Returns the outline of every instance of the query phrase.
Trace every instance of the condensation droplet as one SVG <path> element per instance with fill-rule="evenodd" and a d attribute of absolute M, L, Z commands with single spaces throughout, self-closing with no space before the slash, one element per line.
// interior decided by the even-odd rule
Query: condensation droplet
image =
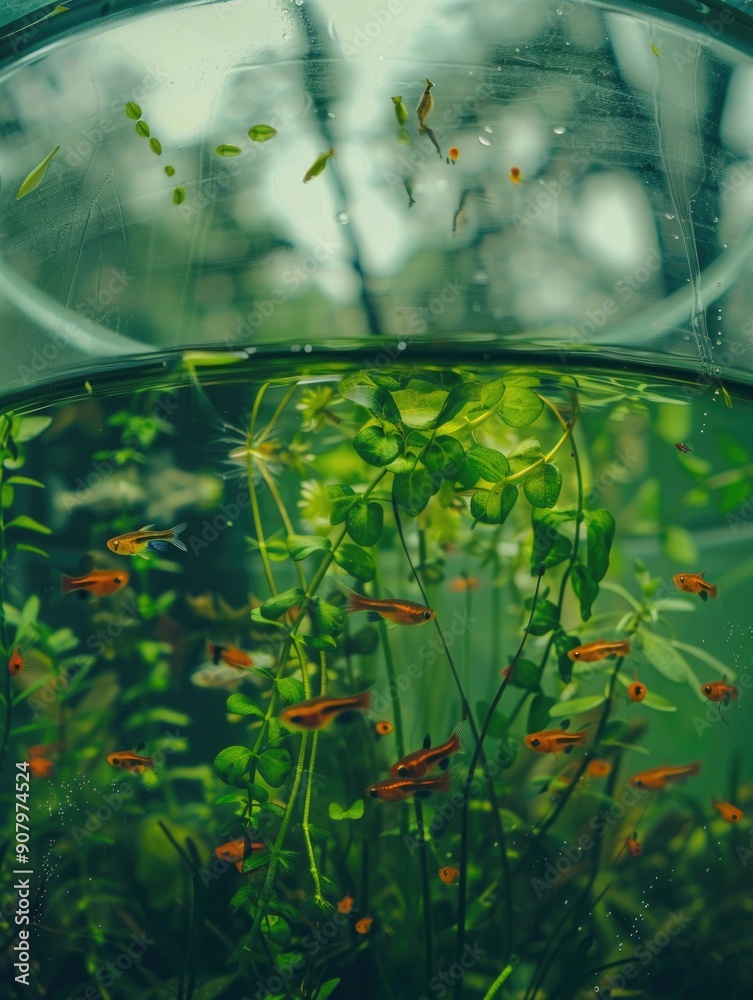
<path fill-rule="evenodd" d="M 555 134 L 561 135 L 565 133 L 566 130 L 564 126 L 556 126 L 553 130 Z"/>
<path fill-rule="evenodd" d="M 491 144 L 490 140 L 484 136 L 479 136 L 478 138 L 480 143 L 486 146 L 490 146 Z"/>
<path fill-rule="evenodd" d="M 347 211 L 341 211 L 336 214 L 336 221 L 343 225 L 347 224 L 349 221 L 349 215 Z"/>
<path fill-rule="evenodd" d="M 492 133 L 492 128 L 488 126 L 484 126 L 484 131 L 490 134 Z"/>
<path fill-rule="evenodd" d="M 486 270 L 480 269 L 473 274 L 473 281 L 478 284 L 486 284 L 490 279 L 490 275 Z"/>
<path fill-rule="evenodd" d="M 668 220 L 672 220 L 675 218 L 674 214 L 668 213 L 666 213 L 666 217 Z"/>

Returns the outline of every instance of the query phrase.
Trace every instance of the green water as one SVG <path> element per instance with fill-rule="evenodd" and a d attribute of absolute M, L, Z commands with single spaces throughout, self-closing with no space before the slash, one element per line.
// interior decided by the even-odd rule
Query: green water
<path fill-rule="evenodd" d="M 554 358 L 526 366 L 438 360 L 411 350 L 397 363 L 280 359 L 214 367 L 165 355 L 142 370 L 101 370 L 59 386 L 53 398 L 15 404 L 2 429 L 3 645 L 7 654 L 19 645 L 31 662 L 4 687 L 3 982 L 23 996 L 114 998 L 392 997 L 549 998 L 638 995 L 651 998 L 745 996 L 753 981 L 746 931 L 753 870 L 749 819 L 730 825 L 712 807 L 712 795 L 749 813 L 752 795 L 747 717 L 752 645 L 748 595 L 752 573 L 750 399 L 729 387 L 732 407 L 701 379 L 558 367 Z M 375 801 L 363 792 L 426 738 L 441 744 L 467 713 L 485 740 L 464 807 L 463 790 L 474 753 L 452 759 L 455 791 L 404 802 Z M 14 763 L 28 761 L 30 748 L 49 743 L 54 772 L 29 781 L 30 923 L 14 925 Z M 286 705 L 323 692 L 339 697 L 372 688 L 372 710 L 303 737 L 284 728 L 276 718 Z M 416 628 L 346 616 L 336 581 L 375 597 L 395 596 L 429 606 L 437 617 Z M 185 546 L 131 558 L 109 552 L 106 540 L 148 524 L 167 529 L 185 521 Z M 60 592 L 60 572 L 82 574 L 92 567 L 129 572 L 126 588 L 87 602 Z M 522 745 L 526 733 L 555 728 L 572 715 L 571 733 L 589 726 L 586 752 L 537 754 Z M 638 771 L 701 760 L 700 775 L 651 795 L 626 783 Z M 565 652 L 576 644 L 630 636 L 631 656 L 574 666 Z M 213 851 L 246 832 L 259 848 L 243 874 Z M 114 770 L 106 756 L 131 750 L 158 758 L 155 774 Z M 706 602 L 673 586 L 673 574 L 704 572 L 719 594 Z M 212 665 L 207 642 L 247 650 L 254 670 Z M 738 702 L 718 707 L 704 699 L 699 685 L 724 678 L 739 687 Z M 29 928 L 29 987 L 14 982 L 18 930 Z M 583 774 L 592 757 L 610 763 L 606 778 Z M 638 677 L 650 695 L 631 703 L 625 686 Z M 490 714 L 505 668 L 517 655 L 512 677 Z M 444 884 L 437 872 L 448 865 L 461 871 L 460 883 Z M 631 834 L 643 847 L 636 858 L 624 847 Z M 379 737 L 374 726 L 386 720 L 394 731 Z"/>

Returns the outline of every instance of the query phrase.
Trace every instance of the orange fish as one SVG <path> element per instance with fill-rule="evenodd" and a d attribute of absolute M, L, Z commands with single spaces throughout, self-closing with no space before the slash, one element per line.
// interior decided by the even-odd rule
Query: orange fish
<path fill-rule="evenodd" d="M 451 791 L 453 774 L 445 771 L 441 776 L 414 781 L 410 779 L 390 778 L 377 782 L 365 789 L 365 793 L 375 799 L 385 802 L 393 802 L 406 800 L 412 796 L 419 798 L 429 797 L 432 793 L 445 793 Z"/>
<path fill-rule="evenodd" d="M 145 549 L 156 551 L 166 550 L 170 544 L 183 551 L 187 551 L 185 543 L 177 537 L 181 533 L 187 528 L 187 523 L 183 523 L 172 528 L 164 530 L 152 530 L 155 525 L 147 525 L 135 531 L 122 534 L 108 540 L 106 544 L 111 551 L 123 555 L 136 555 L 145 557 Z"/>
<path fill-rule="evenodd" d="M 647 692 L 646 686 L 637 680 L 636 680 L 630 684 L 627 689 L 630 700 L 634 702 L 640 702 L 645 699 Z"/>
<path fill-rule="evenodd" d="M 210 655 L 214 664 L 217 665 L 221 662 L 228 666 L 240 669 L 247 669 L 253 667 L 254 663 L 249 654 L 234 646 L 222 646 L 209 642 L 208 645 Z"/>
<path fill-rule="evenodd" d="M 561 724 L 561 728 L 537 732 L 525 736 L 524 741 L 528 748 L 540 753 L 555 753 L 561 750 L 568 754 L 574 746 L 582 746 L 586 744 L 586 729 L 572 733 L 566 732 L 570 725 L 570 719 L 565 719 Z"/>
<path fill-rule="evenodd" d="M 446 884 L 451 885 L 457 883 L 461 874 L 459 870 L 451 866 L 446 866 L 439 869 L 438 874 L 441 881 Z"/>
<path fill-rule="evenodd" d="M 597 640 L 593 642 L 581 645 L 569 651 L 567 655 L 570 660 L 576 662 L 597 662 L 612 656 L 627 656 L 630 652 L 630 644 L 628 639 L 616 641 Z"/>
<path fill-rule="evenodd" d="M 80 597 L 85 598 L 87 592 L 96 597 L 109 596 L 116 593 L 128 584 L 130 576 L 126 571 L 119 571 L 95 570 L 85 575 L 78 577 L 63 575 L 61 579 L 61 588 L 63 593 L 78 592 Z"/>
<path fill-rule="evenodd" d="M 612 767 L 611 762 L 598 758 L 594 758 L 587 764 L 586 772 L 588 776 L 596 778 L 606 777 L 611 773 Z"/>
<path fill-rule="evenodd" d="M 679 780 L 696 775 L 700 772 L 701 763 L 699 761 L 686 765 L 672 767 L 668 766 L 662 766 L 638 773 L 629 779 L 629 784 L 635 787 L 656 790 L 664 788 L 672 781 Z"/>
<path fill-rule="evenodd" d="M 712 797 L 712 804 L 720 813 L 727 822 L 736 823 L 744 816 L 743 812 L 737 807 L 726 802 L 720 802 Z"/>
<path fill-rule="evenodd" d="M 8 661 L 8 669 L 10 674 L 15 676 L 22 670 L 25 668 L 26 664 L 25 660 L 20 651 L 19 646 L 16 646 L 12 651 L 11 655 Z"/>
<path fill-rule="evenodd" d="M 11 676 L 15 676 L 28 666 L 38 667 L 43 665 L 40 657 L 32 647 L 32 637 L 26 636 L 21 643 L 16 645 L 12 650 L 8 662 L 8 670 Z"/>
<path fill-rule="evenodd" d="M 519 167 L 513 166 L 510 171 L 509 177 L 511 181 L 517 185 L 519 185 L 521 181 L 522 177 L 522 173 Z"/>
<path fill-rule="evenodd" d="M 626 844 L 632 856 L 636 857 L 642 855 L 642 847 L 633 834 L 633 836 L 627 837 Z"/>
<path fill-rule="evenodd" d="M 369 917 L 364 917 L 355 924 L 355 928 L 357 933 L 364 935 L 370 931 L 373 918 Z"/>
<path fill-rule="evenodd" d="M 154 770 L 154 761 L 152 757 L 148 757 L 140 756 L 133 752 L 129 751 L 115 752 L 107 756 L 107 762 L 113 767 L 130 771 L 140 774 L 149 769 Z"/>
<path fill-rule="evenodd" d="M 360 694 L 339 698 L 332 698 L 326 695 L 318 696 L 287 707 L 279 713 L 279 717 L 285 726 L 292 729 L 305 730 L 317 730 L 328 726 L 336 716 L 346 712 L 358 710 L 366 710 L 370 707 L 371 691 L 367 691 Z"/>
<path fill-rule="evenodd" d="M 449 758 L 455 754 L 465 754 L 470 750 L 473 744 L 469 725 L 467 720 L 458 724 L 450 737 L 445 743 L 432 748 L 423 748 L 410 753 L 390 767 L 389 772 L 392 777 L 410 778 L 415 780 L 424 776 L 435 767 L 446 769 L 449 764 Z"/>
<path fill-rule="evenodd" d="M 246 837 L 239 837 L 224 844 L 217 847 L 214 851 L 215 855 L 222 860 L 229 862 L 235 863 L 237 870 L 241 872 L 247 848 L 251 853 L 264 850 L 266 845 L 260 842 L 249 842 Z"/>
<path fill-rule="evenodd" d="M 344 915 L 350 913 L 354 904 L 354 898 L 346 894 L 337 904 L 337 910 Z"/>
<path fill-rule="evenodd" d="M 388 720 L 377 721 L 374 728 L 375 732 L 378 736 L 386 736 L 392 733 L 394 728 L 392 724 Z"/>
<path fill-rule="evenodd" d="M 30 747 L 28 754 L 30 760 L 39 757 L 45 757 L 47 754 L 60 752 L 64 748 L 64 744 L 58 741 L 50 743 L 37 745 Z"/>
<path fill-rule="evenodd" d="M 701 691 L 708 700 L 715 702 L 724 702 L 730 700 L 736 701 L 739 693 L 737 688 L 722 681 L 716 682 L 706 683 L 701 685 Z"/>
<path fill-rule="evenodd" d="M 710 596 L 715 599 L 717 595 L 717 587 L 709 583 L 703 579 L 705 570 L 702 573 L 692 574 L 687 573 L 674 575 L 672 579 L 676 587 L 682 591 L 693 594 L 698 594 L 704 602 Z"/>
<path fill-rule="evenodd" d="M 446 160 L 448 164 L 451 163 L 454 165 L 457 161 L 459 157 L 460 153 L 458 147 L 453 146 L 448 149 L 448 154 Z"/>
<path fill-rule="evenodd" d="M 367 620 L 372 621 L 386 620 L 392 624 L 409 625 L 419 625 L 434 619 L 436 613 L 427 607 L 414 602 L 393 598 L 378 600 L 354 592 L 337 581 L 337 585 L 346 595 L 347 599 L 344 611 L 349 614 L 367 611 Z"/>
<path fill-rule="evenodd" d="M 40 757 L 36 757 L 28 760 L 29 770 L 32 776 L 38 778 L 48 778 L 52 776 L 54 772 L 54 763 L 46 758 Z"/>
<path fill-rule="evenodd" d="M 448 589 L 455 593 L 460 593 L 472 590 L 476 590 L 480 587 L 481 581 L 479 577 L 462 575 L 448 582 Z"/>

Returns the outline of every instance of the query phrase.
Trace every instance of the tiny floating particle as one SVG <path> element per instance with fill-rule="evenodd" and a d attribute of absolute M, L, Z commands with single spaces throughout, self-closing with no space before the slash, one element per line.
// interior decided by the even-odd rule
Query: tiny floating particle
<path fill-rule="evenodd" d="M 85 380 L 84 385 L 87 391 L 87 393 L 91 394 L 93 393 L 93 389 L 91 384 L 89 380 Z"/>
<path fill-rule="evenodd" d="M 651 48 L 653 52 L 656 57 L 661 58 L 660 53 L 657 47 L 652 43 Z"/>
<path fill-rule="evenodd" d="M 460 152 L 458 147 L 453 146 L 448 149 L 447 161 L 448 165 L 451 162 L 455 164 L 459 158 Z"/>
<path fill-rule="evenodd" d="M 180 186 L 174 189 L 173 196 L 173 202 L 175 205 L 179 205 L 185 201 L 185 191 L 184 187 Z"/>
<path fill-rule="evenodd" d="M 154 138 L 150 139 L 149 145 L 153 152 L 157 155 L 161 155 L 162 151 L 162 146 L 158 139 Z"/>
<path fill-rule="evenodd" d="M 164 169 L 167 176 L 170 177 L 174 176 L 175 172 L 175 168 L 171 165 L 165 165 Z"/>
<path fill-rule="evenodd" d="M 520 184 L 522 178 L 522 174 L 520 168 L 516 166 L 513 166 L 510 171 L 509 177 L 512 182 L 516 184 Z"/>
<path fill-rule="evenodd" d="M 220 144 L 215 151 L 218 156 L 223 157 L 232 157 L 242 154 L 242 148 L 233 144 Z"/>
<path fill-rule="evenodd" d="M 60 149 L 59 143 L 44 159 L 41 163 L 30 172 L 21 185 L 15 199 L 19 200 L 26 195 L 34 190 L 41 184 L 45 177 L 48 168 L 54 157 Z"/>
<path fill-rule="evenodd" d="M 277 134 L 277 130 L 271 126 L 260 124 L 252 127 L 248 132 L 248 137 L 255 142 L 265 142 L 270 140 Z"/>
<path fill-rule="evenodd" d="M 320 155 L 311 166 L 304 176 L 303 182 L 306 183 L 316 176 L 322 173 L 325 168 L 329 157 L 334 158 L 334 149 L 330 147 L 330 150 Z"/>
<path fill-rule="evenodd" d="M 140 106 L 135 102 L 128 102 L 125 107 L 125 114 L 131 119 L 136 121 L 142 118 L 142 111 Z"/>
<path fill-rule="evenodd" d="M 136 125 L 136 130 L 138 134 L 144 137 L 149 137 L 151 133 L 148 124 L 143 120 L 139 120 Z"/>

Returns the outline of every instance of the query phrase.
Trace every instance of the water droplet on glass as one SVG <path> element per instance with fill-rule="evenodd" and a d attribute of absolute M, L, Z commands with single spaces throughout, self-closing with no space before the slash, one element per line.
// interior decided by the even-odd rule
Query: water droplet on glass
<path fill-rule="evenodd" d="M 672 220 L 675 218 L 674 214 L 668 213 L 666 213 L 666 217 L 668 220 Z"/>
<path fill-rule="evenodd" d="M 490 277 L 489 273 L 486 270 L 480 269 L 473 274 L 473 281 L 478 284 L 485 284 L 489 281 Z"/>
<path fill-rule="evenodd" d="M 561 135 L 565 133 L 566 129 L 562 126 L 556 126 L 553 130 L 555 134 Z"/>
<path fill-rule="evenodd" d="M 484 136 L 479 136 L 478 138 L 480 143 L 486 146 L 490 146 L 491 144 L 490 140 Z"/>
<path fill-rule="evenodd" d="M 336 214 L 336 221 L 343 225 L 347 224 L 349 221 L 349 215 L 347 211 L 341 211 Z"/>
<path fill-rule="evenodd" d="M 484 126 L 484 131 L 490 134 L 492 133 L 492 128 L 488 126 Z"/>
<path fill-rule="evenodd" d="M 336 117 L 334 112 L 328 112 L 328 117 L 332 119 L 333 119 Z"/>
<path fill-rule="evenodd" d="M 560 16 L 562 15 L 562 10 L 558 8 L 556 10 L 557 15 Z"/>

